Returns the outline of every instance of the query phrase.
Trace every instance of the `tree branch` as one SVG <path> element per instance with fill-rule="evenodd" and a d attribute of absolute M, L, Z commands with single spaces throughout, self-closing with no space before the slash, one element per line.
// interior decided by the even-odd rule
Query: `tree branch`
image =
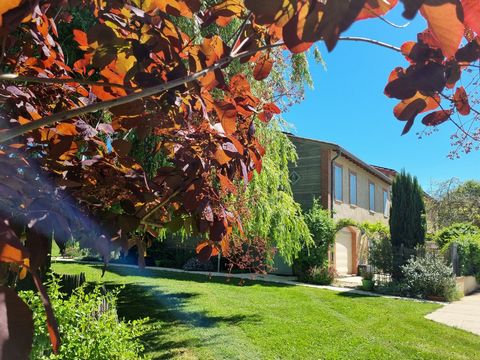
<path fill-rule="evenodd" d="M 153 225 L 148 220 L 157 210 L 164 206 L 169 202 L 176 196 L 187 188 L 194 182 L 199 179 L 198 177 L 193 179 L 183 186 L 181 187 L 176 190 L 162 201 L 151 209 L 143 216 L 141 220 L 141 224 L 148 225 Z"/>
<path fill-rule="evenodd" d="M 80 79 L 66 78 L 59 78 L 61 79 L 54 78 L 32 77 L 15 74 L 0 74 L 0 82 L 22 82 L 31 83 L 54 84 L 71 84 L 73 83 L 82 85 L 95 86 L 105 86 L 113 88 L 117 88 L 128 89 L 133 90 L 133 88 L 127 87 L 123 85 L 119 84 L 110 83 L 85 80 Z"/>
<path fill-rule="evenodd" d="M 379 41 L 373 39 L 362 37 L 341 37 L 340 36 L 339 41 L 349 41 L 364 42 L 376 45 L 390 49 L 398 52 L 402 52 L 400 48 L 390 44 Z"/>
<path fill-rule="evenodd" d="M 10 129 L 6 131 L 0 132 L 0 143 L 3 143 L 27 132 L 32 131 L 41 127 L 51 125 L 57 122 L 64 121 L 75 117 L 94 112 L 125 104 L 147 97 L 152 96 L 182 85 L 189 82 L 196 80 L 210 72 L 220 68 L 236 59 L 250 56 L 258 52 L 276 47 L 283 46 L 283 42 L 268 45 L 252 50 L 246 51 L 239 53 L 234 56 L 227 56 L 221 59 L 215 64 L 196 73 L 177 79 L 168 82 L 163 84 L 148 88 L 135 93 L 130 94 L 126 96 L 93 104 L 83 107 L 57 113 L 29 123 Z"/>
<path fill-rule="evenodd" d="M 258 52 L 278 47 L 285 46 L 282 41 L 277 43 L 263 46 L 256 49 L 242 52 L 222 58 L 215 64 L 196 73 L 136 92 L 123 97 L 105 101 L 66 111 L 60 112 L 26 124 L 1 132 L 0 133 L 0 143 L 3 143 L 16 137 L 39 128 L 89 113 L 108 109 L 117 106 L 127 104 L 134 101 L 155 95 L 198 79 L 204 76 L 210 72 L 218 69 L 233 61 L 234 59 L 238 59 L 256 54 Z M 339 40 L 344 41 L 353 41 L 366 42 L 387 48 L 401 53 L 401 49 L 392 45 L 368 38 L 358 37 L 340 37 Z M 64 79 L 57 79 L 67 83 L 76 81 Z M 100 83 L 101 86 L 110 86 L 104 83 Z"/>
<path fill-rule="evenodd" d="M 235 46 L 241 37 L 244 30 L 248 22 L 251 18 L 252 17 L 252 13 L 250 12 L 243 22 L 242 24 L 237 31 L 237 33 L 233 36 L 235 36 L 232 46 L 230 54 L 232 56 L 236 52 L 235 47 Z M 239 50 L 241 47 L 242 46 L 239 46 Z"/>
<path fill-rule="evenodd" d="M 149 225 L 148 219 L 159 209 L 164 206 L 172 199 L 180 193 L 183 189 L 183 188 L 184 187 L 180 188 L 175 191 L 170 195 L 146 213 L 141 220 L 141 224 Z"/>

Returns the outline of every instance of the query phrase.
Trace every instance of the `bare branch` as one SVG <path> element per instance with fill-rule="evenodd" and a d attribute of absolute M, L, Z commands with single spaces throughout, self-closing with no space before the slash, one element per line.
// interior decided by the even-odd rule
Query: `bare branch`
<path fill-rule="evenodd" d="M 382 16 L 378 16 L 378 18 L 386 23 L 391 26 L 395 28 L 403 29 L 404 28 L 408 27 L 410 24 L 410 22 L 404 23 L 406 24 L 399 25 L 394 23 Z"/>
<path fill-rule="evenodd" d="M 235 36 L 234 41 L 233 41 L 231 50 L 230 55 L 233 56 L 236 51 L 235 46 L 239 40 L 248 22 L 251 18 L 253 13 L 249 12 L 248 16 L 245 18 L 242 24 L 239 28 L 237 32 L 234 36 Z M 239 50 L 243 46 L 243 42 L 238 48 Z"/>
<path fill-rule="evenodd" d="M 183 191 L 194 182 L 200 178 L 194 178 L 186 184 L 175 191 L 158 204 L 151 209 L 142 217 L 141 222 L 142 224 L 147 225 L 153 225 L 148 220 L 156 211 L 164 206 L 169 202 L 176 196 Z"/>
<path fill-rule="evenodd" d="M 398 52 L 402 52 L 400 48 L 390 44 L 379 41 L 373 39 L 362 37 L 341 37 L 340 36 L 339 41 L 349 41 L 364 42 L 376 45 L 390 49 Z"/>

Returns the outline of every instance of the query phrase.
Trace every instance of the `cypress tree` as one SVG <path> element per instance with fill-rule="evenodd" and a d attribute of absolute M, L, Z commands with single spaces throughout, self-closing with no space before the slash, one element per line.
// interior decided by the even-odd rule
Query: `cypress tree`
<path fill-rule="evenodd" d="M 413 177 L 404 170 L 396 176 L 393 182 L 392 189 L 392 202 L 389 220 L 393 253 L 393 274 L 394 279 L 401 279 L 401 268 L 414 253 L 416 247 L 424 244 L 426 231 L 425 211 L 425 207 L 423 199 L 423 191 L 420 186 L 416 177 Z"/>

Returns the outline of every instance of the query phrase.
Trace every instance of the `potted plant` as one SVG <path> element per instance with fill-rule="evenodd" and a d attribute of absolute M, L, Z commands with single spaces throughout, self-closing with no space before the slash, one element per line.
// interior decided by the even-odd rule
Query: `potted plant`
<path fill-rule="evenodd" d="M 362 275 L 363 279 L 362 280 L 362 289 L 368 291 L 369 291 L 373 290 L 374 286 L 374 274 L 373 272 L 369 270 L 365 270 Z"/>

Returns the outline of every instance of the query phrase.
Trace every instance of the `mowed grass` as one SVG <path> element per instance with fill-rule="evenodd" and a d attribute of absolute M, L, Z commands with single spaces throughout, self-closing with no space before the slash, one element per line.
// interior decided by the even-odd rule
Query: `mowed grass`
<path fill-rule="evenodd" d="M 134 319 L 148 316 L 154 328 L 145 337 L 148 357 L 156 359 L 362 359 L 480 359 L 480 337 L 427 320 L 423 316 L 437 309 L 440 305 L 401 300 L 361 296 L 305 287 L 276 285 L 250 280 L 239 286 L 239 279 L 211 278 L 202 275 L 153 271 L 110 266 L 102 279 L 100 266 L 54 263 L 53 268 L 55 272 L 73 274 L 85 272 L 87 281 L 105 283 L 109 286 L 125 285 L 119 297 L 119 315 L 127 319 Z"/>

